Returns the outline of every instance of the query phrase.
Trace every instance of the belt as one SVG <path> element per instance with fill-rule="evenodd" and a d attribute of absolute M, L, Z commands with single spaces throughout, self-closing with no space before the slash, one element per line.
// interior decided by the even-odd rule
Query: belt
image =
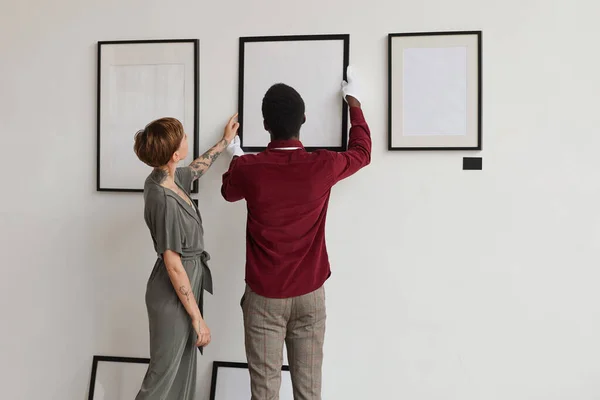
<path fill-rule="evenodd" d="M 201 264 L 203 269 L 202 273 L 201 284 L 202 291 L 205 290 L 211 294 L 213 294 L 213 285 L 212 274 L 208 265 L 208 261 L 210 260 L 210 254 L 204 250 L 203 252 L 198 254 L 192 255 L 182 255 L 180 260 L 184 261 L 199 260 Z"/>

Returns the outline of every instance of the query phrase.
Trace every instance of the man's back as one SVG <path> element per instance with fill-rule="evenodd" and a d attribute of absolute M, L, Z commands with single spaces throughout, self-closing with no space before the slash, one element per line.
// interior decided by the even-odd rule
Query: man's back
<path fill-rule="evenodd" d="M 326 215 L 332 186 L 370 163 L 371 145 L 370 132 L 360 108 L 354 106 L 350 111 L 352 125 L 348 150 L 340 153 L 327 151 L 306 152 L 299 140 L 272 141 L 266 151 L 256 155 L 246 155 L 233 159 L 229 170 L 223 177 L 222 195 L 228 201 L 246 200 L 248 209 L 246 263 L 246 283 L 259 295 L 274 298 L 285 298 L 303 295 L 320 287 L 330 275 L 329 263 L 324 236 Z"/>

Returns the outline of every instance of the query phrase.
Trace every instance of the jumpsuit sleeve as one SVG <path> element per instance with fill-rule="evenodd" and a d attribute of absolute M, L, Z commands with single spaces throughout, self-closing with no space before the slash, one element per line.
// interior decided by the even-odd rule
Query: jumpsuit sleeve
<path fill-rule="evenodd" d="M 165 195 L 162 201 L 153 202 L 150 208 L 149 217 L 152 228 L 152 235 L 155 242 L 157 254 L 161 257 L 166 250 L 170 250 L 181 255 L 183 250 L 183 236 L 181 231 L 181 227 L 178 206 L 175 200 Z"/>
<path fill-rule="evenodd" d="M 175 176 L 179 183 L 184 189 L 189 196 L 191 193 L 191 188 L 193 181 L 193 174 L 192 169 L 188 166 L 182 167 L 177 168 L 175 172 Z"/>

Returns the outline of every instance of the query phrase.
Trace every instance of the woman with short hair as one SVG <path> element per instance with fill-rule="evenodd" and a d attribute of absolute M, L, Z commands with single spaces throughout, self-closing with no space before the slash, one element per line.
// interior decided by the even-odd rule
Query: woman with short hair
<path fill-rule="evenodd" d="M 236 113 L 227 123 L 222 139 L 188 166 L 178 167 L 179 162 L 185 159 L 188 153 L 188 140 L 181 122 L 174 118 L 163 118 L 153 121 L 135 135 L 134 151 L 141 161 L 154 168 L 144 183 L 144 219 L 150 231 L 157 259 L 147 283 L 146 300 L 150 332 L 150 363 L 136 400 L 192 400 L 195 395 L 197 349 L 207 345 L 211 340 L 210 331 L 203 318 L 202 309 L 203 290 L 212 293 L 212 278 L 207 263 L 209 256 L 204 247 L 201 215 L 191 198 L 191 184 L 209 169 L 212 164 L 236 137 L 239 126 Z"/>

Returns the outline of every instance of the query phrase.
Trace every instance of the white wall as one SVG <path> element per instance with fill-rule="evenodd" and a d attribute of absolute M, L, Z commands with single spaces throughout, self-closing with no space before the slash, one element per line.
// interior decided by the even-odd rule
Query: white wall
<path fill-rule="evenodd" d="M 592 0 L 563 2 L 535 0 L 478 1 L 474 0 L 378 1 L 246 1 L 56 0 L 3 0 L 0 4 L 0 154 L 4 171 L 0 211 L 2 255 L 0 353 L 0 397 L 8 399 L 81 399 L 85 397 L 93 354 L 147 356 L 149 348 L 143 290 L 154 260 L 149 235 L 142 220 L 142 195 L 95 193 L 96 40 L 192 37 L 201 39 L 201 149 L 217 141 L 227 117 L 236 110 L 239 35 L 339 33 L 351 33 L 351 61 L 364 75 L 364 109 L 373 132 L 373 164 L 333 191 L 327 230 L 334 275 L 327 285 L 329 314 L 324 372 L 324 399 L 590 400 L 600 398 L 600 293 L 597 289 L 600 234 L 598 171 L 600 60 L 597 49 L 599 4 Z M 484 31 L 484 171 L 461 171 L 461 153 L 391 153 L 386 151 L 386 36 L 388 32 L 479 29 Z M 227 205 L 218 193 L 226 159 L 220 159 L 201 183 L 200 199 L 215 279 L 216 295 L 207 299 L 207 318 L 215 339 L 200 362 L 199 399 L 207 399 L 211 360 L 244 361 L 241 314 L 238 303 L 243 286 L 244 204 Z"/>

